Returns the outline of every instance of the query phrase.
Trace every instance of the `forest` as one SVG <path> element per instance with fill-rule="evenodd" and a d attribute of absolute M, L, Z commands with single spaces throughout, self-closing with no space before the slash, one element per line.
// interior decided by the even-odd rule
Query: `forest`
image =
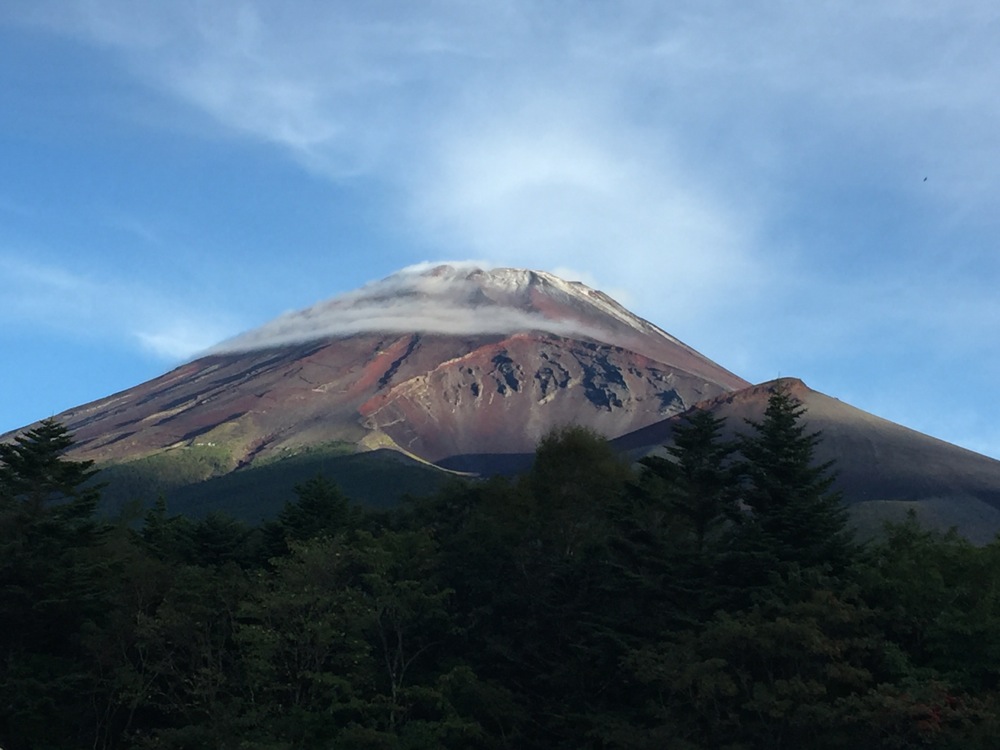
<path fill-rule="evenodd" d="M 723 422 L 704 412 L 687 415 L 666 455 L 629 466 L 598 435 L 570 426 L 541 440 L 532 468 L 521 477 L 455 481 L 432 495 L 411 498 L 387 512 L 356 505 L 322 475 L 296 486 L 296 500 L 256 527 L 216 513 L 197 520 L 173 514 L 161 498 L 117 519 L 100 514 L 100 476 L 91 463 L 67 459 L 73 436 L 51 419 L 0 447 L 0 746 L 5 750 L 92 748 L 275 750 L 345 748 L 398 750 L 480 748 L 668 750 L 776 748 L 993 748 L 1000 730 L 1000 543 L 977 547 L 956 535 L 923 530 L 912 517 L 864 543 L 855 538 L 833 484 L 836 468 L 813 461 L 821 435 L 806 431 L 802 405 L 776 389 L 760 422 L 748 422 L 736 441 L 723 440 Z"/>

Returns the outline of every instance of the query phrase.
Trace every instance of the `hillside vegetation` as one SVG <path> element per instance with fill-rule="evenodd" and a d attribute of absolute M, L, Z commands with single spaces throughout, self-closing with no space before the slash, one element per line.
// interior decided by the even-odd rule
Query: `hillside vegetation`
<path fill-rule="evenodd" d="M 173 512 L 192 518 L 202 517 L 212 512 L 222 512 L 244 522 L 255 524 L 272 517 L 285 502 L 295 499 L 294 486 L 321 474 L 334 481 L 349 499 L 368 508 L 383 508 L 397 505 L 406 494 L 423 495 L 439 490 L 453 473 L 409 458 L 396 451 L 382 449 L 357 453 L 353 444 L 325 443 L 284 456 L 256 462 L 234 471 L 229 453 L 216 446 L 194 446 L 174 449 L 139 459 L 102 467 L 99 478 L 103 485 L 101 511 L 114 516 L 137 502 L 146 507 L 161 496 Z"/>
<path fill-rule="evenodd" d="M 723 440 L 721 419 L 695 412 L 679 430 L 669 458 L 650 458 L 634 471 L 601 438 L 576 427 L 553 433 L 540 442 L 532 468 L 518 479 L 454 483 L 389 510 L 362 509 L 321 475 L 302 481 L 277 517 L 253 527 L 216 512 L 198 519 L 172 513 L 160 500 L 137 525 L 100 520 L 92 465 L 62 458 L 71 437 L 52 420 L 0 448 L 0 744 L 5 748 L 142 748 L 272 750 L 335 748 L 713 749 L 718 748 L 989 748 L 1000 731 L 1000 543 L 977 547 L 954 535 L 927 532 L 911 518 L 862 546 L 851 537 L 838 496 L 830 492 L 832 467 L 813 462 L 820 436 L 803 430 L 801 405 L 780 389 L 772 394 L 765 417 L 734 442 Z"/>

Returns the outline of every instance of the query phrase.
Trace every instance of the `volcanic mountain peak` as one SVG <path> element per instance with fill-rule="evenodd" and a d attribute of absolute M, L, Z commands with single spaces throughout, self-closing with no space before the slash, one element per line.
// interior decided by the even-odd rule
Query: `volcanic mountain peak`
<path fill-rule="evenodd" d="M 412 268 L 310 308 L 285 315 L 145 384 L 63 413 L 60 418 L 77 436 L 77 456 L 99 461 L 127 461 L 168 451 L 213 447 L 233 468 L 276 458 L 319 444 L 390 445 L 429 462 L 473 453 L 526 453 L 553 426 L 575 423 L 614 437 L 647 425 L 703 399 L 745 387 L 745 381 L 589 287 L 544 272 L 505 268 L 487 270 L 463 264 Z"/>
<path fill-rule="evenodd" d="M 545 272 L 458 264 L 415 267 L 300 312 L 287 314 L 153 380 L 56 416 L 75 435 L 74 457 L 118 467 L 129 498 L 133 481 L 198 482 L 210 476 L 247 471 L 312 458 L 377 449 L 454 469 L 477 471 L 516 466 L 552 428 L 574 423 L 615 439 L 617 447 L 636 456 L 666 450 L 680 414 L 695 405 L 728 419 L 731 434 L 763 415 L 773 388 L 784 388 L 807 408 L 808 425 L 825 436 L 817 451 L 818 460 L 841 459 L 838 487 L 849 501 L 883 518 L 882 506 L 900 508 L 914 502 L 978 540 L 1000 528 L 1000 464 L 858 411 L 789 378 L 753 386 L 595 290 Z"/>
<path fill-rule="evenodd" d="M 636 352 L 656 358 L 658 346 L 649 347 L 651 341 L 696 355 L 692 349 L 652 324 L 628 311 L 608 296 L 581 283 L 567 281 L 547 272 L 508 268 L 487 269 L 467 264 L 413 267 L 301 311 L 286 314 L 265 325 L 219 345 L 211 353 L 246 351 L 371 332 L 395 333 L 410 332 L 458 335 L 503 334 L 533 330 L 563 336 L 583 337 L 604 343 L 635 347 Z"/>
<path fill-rule="evenodd" d="M 578 281 L 567 281 L 555 275 L 542 271 L 511 268 L 494 268 L 485 270 L 474 266 L 440 265 L 418 274 L 438 279 L 445 279 L 459 287 L 466 286 L 494 303 L 517 306 L 552 318 L 551 311 L 538 304 L 536 295 L 543 294 L 551 298 L 565 302 L 573 302 L 595 308 L 602 313 L 642 333 L 654 332 L 676 343 L 680 343 L 676 339 L 650 323 L 636 316 L 602 292 L 593 289 Z M 415 272 L 405 270 L 384 281 L 390 281 Z"/>

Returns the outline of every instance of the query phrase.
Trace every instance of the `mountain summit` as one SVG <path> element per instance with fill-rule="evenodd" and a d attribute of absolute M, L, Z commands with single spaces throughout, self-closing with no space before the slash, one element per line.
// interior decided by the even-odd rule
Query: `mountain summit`
<path fill-rule="evenodd" d="M 367 501 L 380 494 L 389 503 L 420 481 L 441 482 L 441 467 L 478 471 L 522 467 L 543 435 L 557 427 L 579 424 L 599 432 L 632 458 L 665 451 L 684 412 L 696 406 L 726 418 L 727 434 L 739 433 L 749 420 L 761 420 L 774 387 L 784 387 L 806 406 L 807 427 L 824 433 L 817 457 L 838 463 L 837 487 L 859 522 L 869 528 L 912 509 L 934 527 L 957 526 L 970 540 L 987 541 L 1000 530 L 1000 463 L 882 420 L 812 390 L 796 379 L 753 386 L 597 290 L 543 272 L 508 268 L 485 269 L 463 264 L 411 268 L 242 334 L 169 373 L 125 391 L 56 416 L 75 434 L 74 457 L 96 460 L 122 489 L 123 499 L 154 492 L 189 491 L 182 503 L 197 513 L 228 497 L 229 510 L 244 517 L 273 515 L 275 498 L 265 477 L 279 478 L 288 492 L 292 472 L 329 472 L 342 484 L 354 478 L 356 499 Z M 216 483 L 198 483 L 213 476 L 231 488 L 220 494 Z"/>
<path fill-rule="evenodd" d="M 701 400 L 744 387 L 749 384 L 598 291 L 544 272 L 504 268 L 488 270 L 463 264 L 413 268 L 299 312 L 291 313 L 217 346 L 199 358 L 137 387 L 57 416 L 76 434 L 79 455 L 101 461 L 119 462 L 172 450 L 212 447 L 232 469 L 333 441 L 360 449 L 391 448 L 434 463 L 465 454 L 530 452 L 540 437 L 557 425 L 582 424 L 612 437 L 652 424 Z"/>
<path fill-rule="evenodd" d="M 212 352 L 243 351 L 366 333 L 416 333 L 464 336 L 496 334 L 537 333 L 592 340 L 629 349 L 654 359 L 665 357 L 737 388 L 748 384 L 720 367 L 656 326 L 630 312 L 612 298 L 577 281 L 567 281 L 547 272 L 508 268 L 483 269 L 469 264 L 407 268 L 386 278 L 301 311 L 291 313 L 215 347 Z"/>

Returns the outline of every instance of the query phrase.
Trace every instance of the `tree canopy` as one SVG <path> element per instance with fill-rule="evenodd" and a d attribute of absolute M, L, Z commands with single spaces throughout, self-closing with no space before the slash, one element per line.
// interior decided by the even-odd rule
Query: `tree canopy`
<path fill-rule="evenodd" d="M 296 487 L 296 500 L 256 528 L 215 513 L 197 519 L 171 515 L 166 500 L 156 499 L 136 527 L 100 519 L 93 466 L 65 458 L 72 436 L 51 420 L 0 450 L 0 747 L 27 750 L 55 748 L 292 750 L 299 748 L 508 748 L 629 750 L 671 748 L 991 748 L 1000 729 L 1000 549 L 927 532 L 910 519 L 864 547 L 854 543 L 832 485 L 832 466 L 814 463 L 821 435 L 808 431 L 803 408 L 786 391 L 774 391 L 763 418 L 729 441 L 722 419 L 695 411 L 678 422 L 673 443 L 659 456 L 629 467 L 600 436 L 573 427 L 542 440 L 532 469 L 521 478 L 458 482 L 383 514 L 354 506 L 322 475 Z"/>

